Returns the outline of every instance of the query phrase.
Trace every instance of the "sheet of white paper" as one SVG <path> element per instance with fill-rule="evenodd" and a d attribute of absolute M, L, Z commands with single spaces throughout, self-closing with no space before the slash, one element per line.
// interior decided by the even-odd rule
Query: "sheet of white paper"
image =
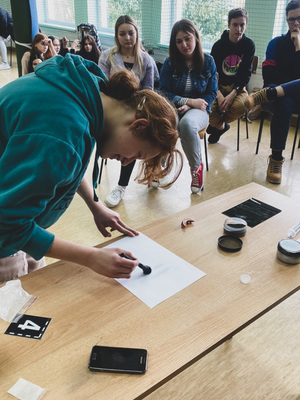
<path fill-rule="evenodd" d="M 151 267 L 152 271 L 150 275 L 144 275 L 142 269 L 138 267 L 133 271 L 130 279 L 115 279 L 122 285 L 151 308 L 155 306 L 206 275 L 205 273 L 184 260 L 146 236 L 140 233 L 139 236 L 123 238 L 106 247 L 118 247 L 124 250 L 130 251 L 134 256 L 138 258 L 140 262 Z"/>

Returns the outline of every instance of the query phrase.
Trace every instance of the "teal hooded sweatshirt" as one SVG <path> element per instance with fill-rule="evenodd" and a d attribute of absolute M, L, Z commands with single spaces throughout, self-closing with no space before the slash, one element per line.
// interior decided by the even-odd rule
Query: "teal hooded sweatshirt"
<path fill-rule="evenodd" d="M 27 253 L 37 260 L 45 255 L 53 243 L 54 235 L 46 230 L 58 220 L 68 207 L 75 194 L 87 168 L 95 143 L 101 146 L 101 136 L 104 124 L 103 109 L 99 85 L 106 85 L 107 79 L 97 65 L 78 56 L 68 54 L 64 57 L 57 56 L 41 63 L 35 68 L 35 72 L 19 78 L 0 89 L 0 258 L 11 255 L 21 250 Z"/>

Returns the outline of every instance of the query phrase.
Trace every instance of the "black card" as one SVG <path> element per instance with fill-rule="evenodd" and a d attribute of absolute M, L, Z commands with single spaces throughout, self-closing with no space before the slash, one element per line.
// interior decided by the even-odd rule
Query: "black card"
<path fill-rule="evenodd" d="M 41 339 L 43 335 L 51 320 L 51 318 L 48 318 L 23 314 L 17 314 L 12 322 L 9 326 L 5 333 L 10 335 L 23 337 L 37 339 Z"/>
<path fill-rule="evenodd" d="M 230 217 L 236 217 L 244 219 L 247 223 L 249 227 L 254 227 L 282 211 L 272 206 L 262 202 L 259 200 L 252 198 L 246 201 L 235 206 L 222 213 Z"/>

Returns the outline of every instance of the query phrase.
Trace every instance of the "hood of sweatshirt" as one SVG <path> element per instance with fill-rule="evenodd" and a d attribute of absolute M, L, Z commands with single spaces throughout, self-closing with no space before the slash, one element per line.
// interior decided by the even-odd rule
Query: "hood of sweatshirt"
<path fill-rule="evenodd" d="M 90 133 L 96 140 L 96 151 L 92 178 L 93 182 L 93 188 L 95 189 L 97 186 L 99 171 L 98 163 L 99 153 L 99 143 L 97 139 L 100 136 L 104 126 L 104 116 L 100 92 L 100 88 L 106 87 L 107 78 L 98 66 L 94 63 L 79 56 L 67 53 L 65 57 L 58 56 L 50 59 L 47 63 L 47 68 L 43 68 L 43 63 L 39 64 L 35 71 L 36 75 L 55 86 L 61 90 L 68 91 L 68 96 L 78 103 L 87 118 L 89 122 Z M 98 198 L 94 190 L 94 200 L 98 202 Z M 55 79 L 56 72 L 59 71 L 59 79 Z"/>
<path fill-rule="evenodd" d="M 221 37 L 222 45 L 229 49 L 239 49 L 244 47 L 244 42 L 246 39 L 246 37 L 244 33 L 242 37 L 237 43 L 236 41 L 236 43 L 229 40 L 229 30 L 225 30 L 222 34 Z M 225 48 L 224 51 L 226 51 Z"/>
<path fill-rule="evenodd" d="M 100 93 L 100 87 L 106 86 L 107 78 L 98 66 L 94 63 L 72 54 L 66 54 L 65 57 L 59 56 L 53 57 L 45 63 L 40 63 L 35 69 L 34 73 L 40 78 L 48 82 L 52 86 L 56 87 L 60 90 L 64 92 L 78 104 L 88 119 L 89 120 L 91 136 L 97 138 L 98 132 L 102 132 L 104 121 L 102 103 Z"/>

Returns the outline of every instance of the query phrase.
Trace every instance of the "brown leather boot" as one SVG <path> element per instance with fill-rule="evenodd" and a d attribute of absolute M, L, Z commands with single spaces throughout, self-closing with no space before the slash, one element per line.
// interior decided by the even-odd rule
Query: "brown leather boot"
<path fill-rule="evenodd" d="M 285 161 L 284 157 L 281 161 L 273 160 L 271 154 L 268 159 L 268 163 L 267 176 L 266 178 L 268 182 L 275 184 L 279 184 L 281 183 L 282 171 L 282 167 L 284 161 Z"/>
<path fill-rule="evenodd" d="M 267 87 L 255 92 L 254 92 L 249 95 L 245 95 L 244 98 L 245 108 L 246 106 L 247 111 L 249 111 L 258 105 L 269 102 L 266 92 L 267 92 L 268 87 Z"/>

